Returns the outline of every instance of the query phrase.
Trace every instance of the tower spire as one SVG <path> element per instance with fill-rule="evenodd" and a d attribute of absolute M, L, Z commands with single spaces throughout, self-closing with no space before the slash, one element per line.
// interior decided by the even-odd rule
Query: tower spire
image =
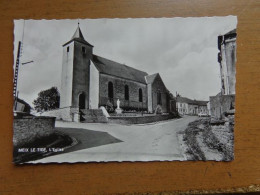
<path fill-rule="evenodd" d="M 84 43 L 89 46 L 94 47 L 86 41 L 82 33 L 80 27 L 80 23 L 78 18 L 78 24 L 77 28 L 75 32 L 70 40 L 71 41 L 69 41 L 62 46 L 64 46 L 73 41 L 78 41 Z"/>

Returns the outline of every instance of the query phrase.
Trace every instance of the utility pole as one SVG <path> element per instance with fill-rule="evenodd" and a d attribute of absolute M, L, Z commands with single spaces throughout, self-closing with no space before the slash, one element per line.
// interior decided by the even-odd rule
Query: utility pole
<path fill-rule="evenodd" d="M 17 107 L 18 94 L 19 92 L 17 91 L 18 85 L 18 80 L 20 61 L 21 53 L 22 43 L 20 40 L 18 43 L 18 48 L 16 61 L 15 70 L 13 82 L 13 95 L 14 101 L 13 110 L 15 111 Z M 21 63 L 23 65 L 31 63 L 33 63 L 33 61 L 27 61 L 29 62 Z"/>
<path fill-rule="evenodd" d="M 18 46 L 17 56 L 16 61 L 15 70 L 13 84 L 13 89 L 14 105 L 14 110 L 16 110 L 17 100 L 17 89 L 18 73 L 20 61 L 21 44 L 21 41 L 19 41 Z"/>

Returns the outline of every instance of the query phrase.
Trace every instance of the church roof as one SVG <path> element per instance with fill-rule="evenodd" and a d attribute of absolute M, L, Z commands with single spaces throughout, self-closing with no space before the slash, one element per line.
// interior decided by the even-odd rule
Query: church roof
<path fill-rule="evenodd" d="M 85 40 L 83 35 L 79 26 L 78 26 L 74 34 L 71 39 L 77 38 L 84 39 Z"/>
<path fill-rule="evenodd" d="M 96 55 L 93 55 L 93 57 L 92 61 L 100 73 L 102 73 L 106 74 L 123 78 L 139 82 L 145 84 L 146 84 L 145 77 L 145 76 L 149 75 L 147 73 L 128 66 L 123 64 L 118 63 L 107 59 Z"/>
<path fill-rule="evenodd" d="M 147 84 L 149 84 L 153 83 L 157 75 L 159 75 L 159 73 L 154 73 L 156 74 L 148 75 L 146 77 Z"/>
<path fill-rule="evenodd" d="M 76 40 L 77 41 L 92 47 L 94 47 L 85 40 L 83 35 L 79 26 L 78 26 L 70 41 L 66 42 L 63 46 L 64 46 L 70 43 L 71 42 Z"/>

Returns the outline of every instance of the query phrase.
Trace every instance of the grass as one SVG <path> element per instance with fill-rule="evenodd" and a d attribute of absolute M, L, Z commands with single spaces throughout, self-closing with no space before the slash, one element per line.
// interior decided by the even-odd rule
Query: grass
<path fill-rule="evenodd" d="M 186 144 L 188 147 L 187 152 L 186 150 L 187 157 L 188 155 L 188 160 L 206 160 L 205 154 L 204 153 L 199 146 L 199 145 L 196 139 L 196 135 L 200 132 L 203 131 L 197 127 L 201 124 L 202 124 L 203 121 L 201 119 L 193 122 L 189 123 L 187 128 L 184 132 L 183 140 Z"/>
<path fill-rule="evenodd" d="M 183 140 L 186 144 L 188 148 L 186 152 L 188 159 L 189 160 L 212 160 L 210 159 L 206 159 L 204 152 L 203 152 L 198 143 L 196 137 L 200 131 L 202 134 L 203 140 L 202 140 L 205 145 L 209 148 L 218 152 L 222 154 L 223 158 L 222 160 L 224 161 L 228 161 L 233 160 L 233 147 L 230 148 L 227 144 L 228 143 L 221 143 L 216 136 L 212 131 L 212 126 L 210 125 L 210 121 L 210 118 L 200 119 L 190 123 L 189 124 L 187 128 L 184 132 Z M 228 130 L 229 131 L 233 132 L 233 125 L 229 125 Z M 233 144 L 233 133 L 232 136 L 229 137 L 229 141 L 231 140 Z M 222 128 L 228 128 L 223 125 L 219 127 Z"/>

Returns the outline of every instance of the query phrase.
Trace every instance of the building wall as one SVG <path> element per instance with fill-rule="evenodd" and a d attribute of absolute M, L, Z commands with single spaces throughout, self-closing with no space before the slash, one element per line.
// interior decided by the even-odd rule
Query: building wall
<path fill-rule="evenodd" d="M 219 59 L 220 65 L 221 80 L 222 88 L 222 94 L 224 95 L 235 94 L 235 89 L 236 77 L 235 79 L 236 72 L 235 68 L 236 58 L 236 39 L 235 37 L 231 37 L 225 38 L 225 36 L 220 36 L 221 41 L 222 40 L 220 44 L 220 61 Z"/>
<path fill-rule="evenodd" d="M 91 61 L 90 68 L 90 82 L 89 99 L 89 108 L 92 109 L 98 109 L 99 99 L 99 73 L 97 69 L 93 63 Z"/>
<path fill-rule="evenodd" d="M 235 79 L 236 72 L 235 68 L 236 56 L 236 43 L 235 39 L 230 39 L 232 40 L 226 40 L 225 48 L 226 56 L 226 61 L 228 76 L 229 90 L 229 94 L 235 94 L 235 89 L 236 77 Z"/>
<path fill-rule="evenodd" d="M 67 107 L 63 107 L 63 108 L 56 109 L 43 112 L 42 114 L 41 112 L 41 116 L 57 117 L 56 118 L 57 120 L 72 121 L 73 121 L 77 122 L 78 120 L 78 108 Z"/>
<path fill-rule="evenodd" d="M 199 113 L 208 115 L 209 113 L 209 111 L 207 105 L 201 105 L 203 106 L 199 105 L 198 108 L 198 115 Z"/>
<path fill-rule="evenodd" d="M 182 102 L 178 102 L 176 103 L 177 105 L 178 113 L 182 115 L 189 114 L 188 105 L 187 103 Z"/>
<path fill-rule="evenodd" d="M 176 100 L 172 99 L 170 101 L 170 112 L 175 114 L 176 115 L 177 114 L 176 110 L 177 106 L 176 108 L 177 103 L 176 105 Z"/>
<path fill-rule="evenodd" d="M 228 111 L 232 109 L 234 109 L 235 103 L 235 95 L 218 95 L 216 96 L 211 96 L 210 99 L 210 108 L 211 116 L 212 118 L 221 119 L 223 114 Z"/>
<path fill-rule="evenodd" d="M 149 84 L 147 86 L 147 99 L 148 103 L 147 101 L 148 107 L 148 112 L 151 113 L 153 112 L 153 106 L 152 97 L 153 99 L 152 94 L 152 86 L 153 85 Z"/>
<path fill-rule="evenodd" d="M 16 110 L 14 111 L 23 112 L 24 112 L 25 106 L 25 105 L 19 102 L 15 103 L 18 104 L 16 106 Z"/>
<path fill-rule="evenodd" d="M 123 109 L 142 109 L 147 110 L 147 88 L 146 84 L 145 84 L 130 80 L 116 77 L 113 76 L 100 73 L 99 80 L 100 85 L 99 90 L 99 106 L 106 106 L 106 104 L 108 100 L 108 83 L 111 82 L 113 83 L 114 98 L 113 105 L 116 106 L 116 102 L 118 98 L 120 101 L 120 107 Z M 128 85 L 129 89 L 129 101 L 125 100 L 125 85 Z M 139 102 L 139 89 L 142 89 L 143 97 L 143 102 Z"/>
<path fill-rule="evenodd" d="M 169 96 L 168 91 L 165 87 L 163 82 L 160 77 L 156 77 L 153 83 L 152 84 L 152 105 L 153 113 L 156 109 L 156 108 L 158 105 L 157 93 L 160 93 L 161 95 L 161 102 L 162 112 L 166 113 L 169 112 Z"/>
<path fill-rule="evenodd" d="M 199 113 L 208 114 L 209 112 L 207 106 L 207 105 L 200 106 L 196 104 L 189 104 L 185 102 L 177 102 L 176 104 L 178 109 L 178 113 L 182 115 L 198 115 Z"/>
<path fill-rule="evenodd" d="M 198 115 L 198 105 L 190 104 L 188 104 L 188 114 L 191 115 Z"/>
<path fill-rule="evenodd" d="M 75 41 L 74 46 L 74 58 L 73 75 L 72 96 L 72 107 L 78 107 L 79 105 L 79 95 L 84 92 L 85 98 L 85 108 L 89 108 L 89 95 L 90 75 L 89 77 L 90 69 L 90 60 L 92 57 L 92 47 L 86 45 L 82 43 L 78 42 Z M 82 51 L 82 47 L 85 47 L 86 51 L 84 54 Z"/>
<path fill-rule="evenodd" d="M 210 102 L 208 102 L 207 105 L 208 114 L 211 115 Z"/>
<path fill-rule="evenodd" d="M 72 87 L 73 73 L 73 69 L 74 51 L 74 42 L 71 42 L 71 43 L 63 47 L 62 69 L 61 83 L 60 100 L 60 106 L 61 108 L 71 106 L 72 100 Z M 69 52 L 67 52 L 67 47 L 69 47 Z"/>

